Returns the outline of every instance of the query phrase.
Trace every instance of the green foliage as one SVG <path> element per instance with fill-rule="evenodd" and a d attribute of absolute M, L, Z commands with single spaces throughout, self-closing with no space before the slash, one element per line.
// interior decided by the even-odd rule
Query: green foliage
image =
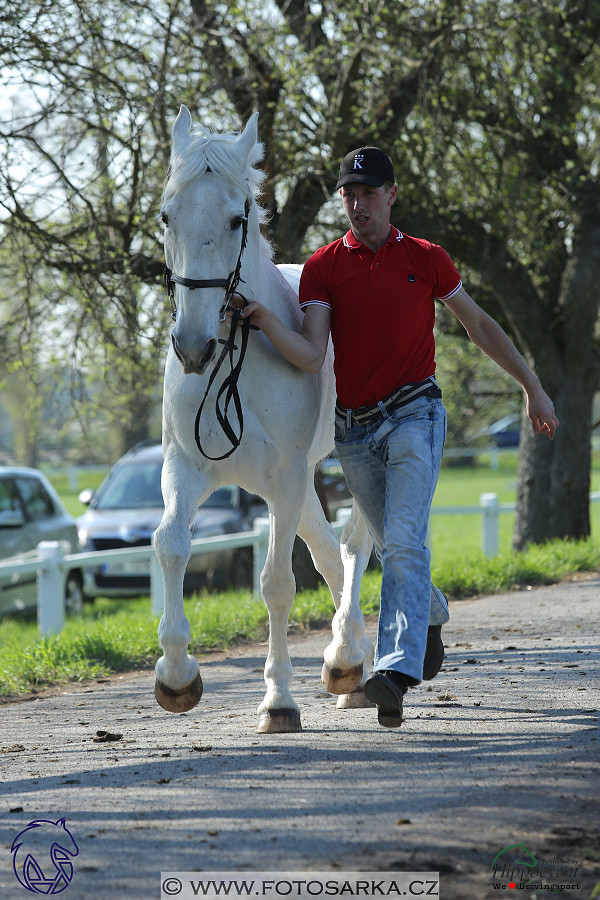
<path fill-rule="evenodd" d="M 221 129 L 238 129 L 255 109 L 260 112 L 260 133 L 266 145 L 264 203 L 271 215 L 267 229 L 281 260 L 297 262 L 344 227 L 338 205 L 331 198 L 340 157 L 349 150 L 372 142 L 386 147 L 394 159 L 400 192 L 393 214 L 400 229 L 441 243 L 458 263 L 467 289 L 511 334 L 553 396 L 564 429 L 580 447 L 589 441 L 588 413 L 571 413 L 570 397 L 599 384 L 597 325 L 600 298 L 597 225 L 600 190 L 598 178 L 600 0 L 580 4 L 541 0 L 449 0 L 310 4 L 294 0 L 243 0 L 229 5 L 207 0 L 48 0 L 16 0 L 4 17 L 0 45 L 4 96 L 0 149 L 0 201 L 4 283 L 0 300 L 11 307 L 3 320 L 44 321 L 70 368 L 81 430 L 87 435 L 109 422 L 111 455 L 153 432 L 168 316 L 161 288 L 162 244 L 156 213 L 170 150 L 170 127 L 180 103 L 186 102 L 198 122 Z M 573 462 L 568 439 L 554 442 L 548 472 L 558 474 L 544 495 L 551 507 L 542 518 L 561 533 L 586 532 L 567 517 L 569 498 L 585 494 L 586 467 Z M 469 350 L 464 358 L 447 359 L 457 386 L 450 392 L 452 440 L 468 440 L 478 429 L 469 425 L 481 408 L 472 386 L 481 378 Z M 12 326 L 0 340 L 0 351 L 6 358 L 22 351 Z M 100 443 L 91 435 L 85 452 L 92 457 Z M 542 492 L 530 491 L 530 506 L 541 503 Z"/>

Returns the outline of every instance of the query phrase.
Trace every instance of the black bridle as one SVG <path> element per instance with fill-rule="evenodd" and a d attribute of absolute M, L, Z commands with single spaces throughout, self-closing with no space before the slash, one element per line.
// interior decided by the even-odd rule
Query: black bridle
<path fill-rule="evenodd" d="M 248 220 L 251 205 L 247 198 L 245 205 L 245 215 L 242 221 L 242 240 L 235 270 L 225 279 L 189 279 L 173 274 L 165 263 L 164 278 L 171 308 L 171 318 L 176 321 L 177 309 L 175 299 L 175 284 L 179 284 L 190 289 L 220 287 L 225 288 L 225 297 L 220 312 L 220 322 L 224 321 L 227 310 L 233 311 L 229 336 L 225 341 L 218 339 L 224 346 L 222 352 L 211 373 L 203 399 L 196 415 L 194 431 L 195 440 L 200 452 L 205 458 L 216 461 L 229 457 L 241 443 L 243 431 L 243 412 L 237 384 L 246 352 L 248 341 L 249 329 L 259 330 L 256 326 L 250 325 L 250 318 L 242 320 L 240 354 L 234 366 L 233 352 L 238 349 L 235 345 L 234 340 L 241 310 L 228 305 L 240 283 L 244 283 L 241 274 L 242 257 L 247 244 Z M 216 457 L 209 456 L 202 448 L 200 437 L 200 419 L 208 394 L 218 372 L 227 354 L 230 359 L 230 371 L 219 390 L 215 401 L 217 419 L 232 447 L 227 453 Z M 239 437 L 234 431 L 227 417 L 229 403 L 233 399 L 239 426 Z M 220 398 L 226 392 L 224 410 L 220 409 Z M 247 306 L 248 299 L 240 294 Z"/>
<path fill-rule="evenodd" d="M 175 322 L 177 313 L 175 298 L 175 283 L 193 290 L 199 288 L 224 287 L 226 291 L 223 305 L 220 311 L 220 321 L 224 321 L 226 308 L 237 287 L 242 280 L 240 275 L 242 258 L 247 243 L 248 219 L 251 206 L 250 200 L 246 198 L 245 207 L 245 214 L 242 220 L 242 241 L 235 269 L 228 278 L 208 279 L 192 279 L 184 278 L 173 273 L 166 263 L 164 267 L 164 279 L 168 294 L 171 310 L 171 317 Z"/>

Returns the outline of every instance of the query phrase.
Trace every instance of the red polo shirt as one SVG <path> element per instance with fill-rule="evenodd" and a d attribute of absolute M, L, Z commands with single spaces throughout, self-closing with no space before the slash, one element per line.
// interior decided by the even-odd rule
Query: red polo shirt
<path fill-rule="evenodd" d="M 425 240 L 404 235 L 392 226 L 389 239 L 376 253 L 355 239 L 351 230 L 342 238 L 316 251 L 305 264 L 300 281 L 300 306 L 304 309 L 313 303 L 331 308 L 331 332 L 335 353 L 334 365 L 339 402 L 343 407 L 353 409 L 374 404 L 403 384 L 424 380 L 435 373 L 435 348 L 433 332 L 435 313 L 434 299 L 447 300 L 461 288 L 462 282 L 453 262 L 442 248 Z"/>

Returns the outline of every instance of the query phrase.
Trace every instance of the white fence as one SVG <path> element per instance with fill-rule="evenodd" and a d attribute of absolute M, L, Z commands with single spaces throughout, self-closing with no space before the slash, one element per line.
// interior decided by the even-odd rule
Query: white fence
<path fill-rule="evenodd" d="M 37 548 L 38 556 L 18 562 L 0 562 L 0 577 L 9 577 L 17 573 L 22 574 L 37 573 L 37 607 L 38 629 L 41 635 L 61 632 L 65 622 L 65 591 L 67 575 L 70 570 L 111 563 L 150 560 L 151 595 L 153 612 L 159 617 L 164 607 L 164 585 L 161 571 L 153 546 L 81 553 L 64 555 L 60 542 L 41 542 Z M 254 592 L 260 596 L 260 576 L 266 561 L 269 533 L 269 518 L 256 518 L 253 524 L 253 530 L 240 533 L 214 537 L 193 539 L 191 545 L 191 554 L 253 546 L 254 576 Z M 350 512 L 349 507 L 338 510 L 338 518 L 332 525 L 339 537 Z"/>
<path fill-rule="evenodd" d="M 499 503 L 497 493 L 481 493 L 479 506 L 450 507 L 434 506 L 431 510 L 431 515 L 481 515 L 481 548 L 484 555 L 488 557 L 496 557 L 499 552 L 499 515 L 514 512 L 516 508 L 516 502 Z M 591 505 L 600 502 L 600 491 L 590 493 L 589 497 Z M 426 543 L 430 546 L 429 530 Z"/>
<path fill-rule="evenodd" d="M 153 612 L 159 617 L 164 607 L 164 586 L 161 571 L 153 546 L 130 549 L 99 551 L 63 555 L 60 542 L 42 542 L 37 546 L 39 556 L 18 562 L 0 562 L 0 577 L 37 572 L 38 629 L 41 634 L 57 633 L 62 630 L 65 620 L 65 589 L 67 574 L 70 570 L 110 563 L 150 560 L 151 595 Z M 269 518 L 256 518 L 251 531 L 215 537 L 192 539 L 191 554 L 253 546 L 254 590 L 260 597 L 260 577 L 266 561 L 269 533 Z M 499 515 L 515 511 L 516 503 L 499 503 L 496 493 L 481 493 L 479 506 L 445 507 L 432 507 L 431 516 L 448 515 L 479 515 L 481 519 L 481 548 L 486 557 L 495 557 L 499 551 Z M 337 513 L 337 520 L 331 524 L 339 537 L 350 512 L 350 508 L 340 508 Z M 590 504 L 600 503 L 600 491 L 590 493 Z"/>

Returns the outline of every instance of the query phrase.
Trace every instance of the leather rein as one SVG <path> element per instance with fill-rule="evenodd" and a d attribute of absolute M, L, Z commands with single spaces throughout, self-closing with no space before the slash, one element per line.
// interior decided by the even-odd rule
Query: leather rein
<path fill-rule="evenodd" d="M 241 310 L 234 307 L 228 340 L 218 339 L 224 346 L 222 352 L 211 373 L 206 390 L 195 419 L 194 432 L 195 441 L 200 452 L 207 459 L 216 461 L 228 458 L 240 445 L 243 433 L 243 412 L 237 384 L 247 349 L 249 330 L 259 330 L 256 326 L 250 325 L 250 319 L 242 320 L 240 353 L 236 365 L 234 361 L 233 352 L 238 349 L 234 342 Z M 165 263 L 164 278 L 171 309 L 171 319 L 176 320 L 177 311 L 175 297 L 175 284 L 179 284 L 192 290 L 204 288 L 223 287 L 226 291 L 224 301 L 220 311 L 220 322 L 224 322 L 226 312 L 233 310 L 228 305 L 242 279 L 241 274 L 242 257 L 247 243 L 248 219 L 251 206 L 248 198 L 245 204 L 245 215 L 242 221 L 242 241 L 235 269 L 226 279 L 188 279 L 174 274 Z M 218 391 L 215 403 L 217 419 L 232 447 L 228 452 L 216 457 L 209 456 L 202 447 L 200 437 L 200 419 L 209 391 L 224 360 L 229 353 L 230 371 Z M 232 399 L 234 405 L 239 427 L 239 437 L 235 432 L 228 419 L 228 407 Z M 224 407 L 222 410 L 219 402 L 225 393 Z M 247 306 L 248 299 L 240 294 Z"/>

